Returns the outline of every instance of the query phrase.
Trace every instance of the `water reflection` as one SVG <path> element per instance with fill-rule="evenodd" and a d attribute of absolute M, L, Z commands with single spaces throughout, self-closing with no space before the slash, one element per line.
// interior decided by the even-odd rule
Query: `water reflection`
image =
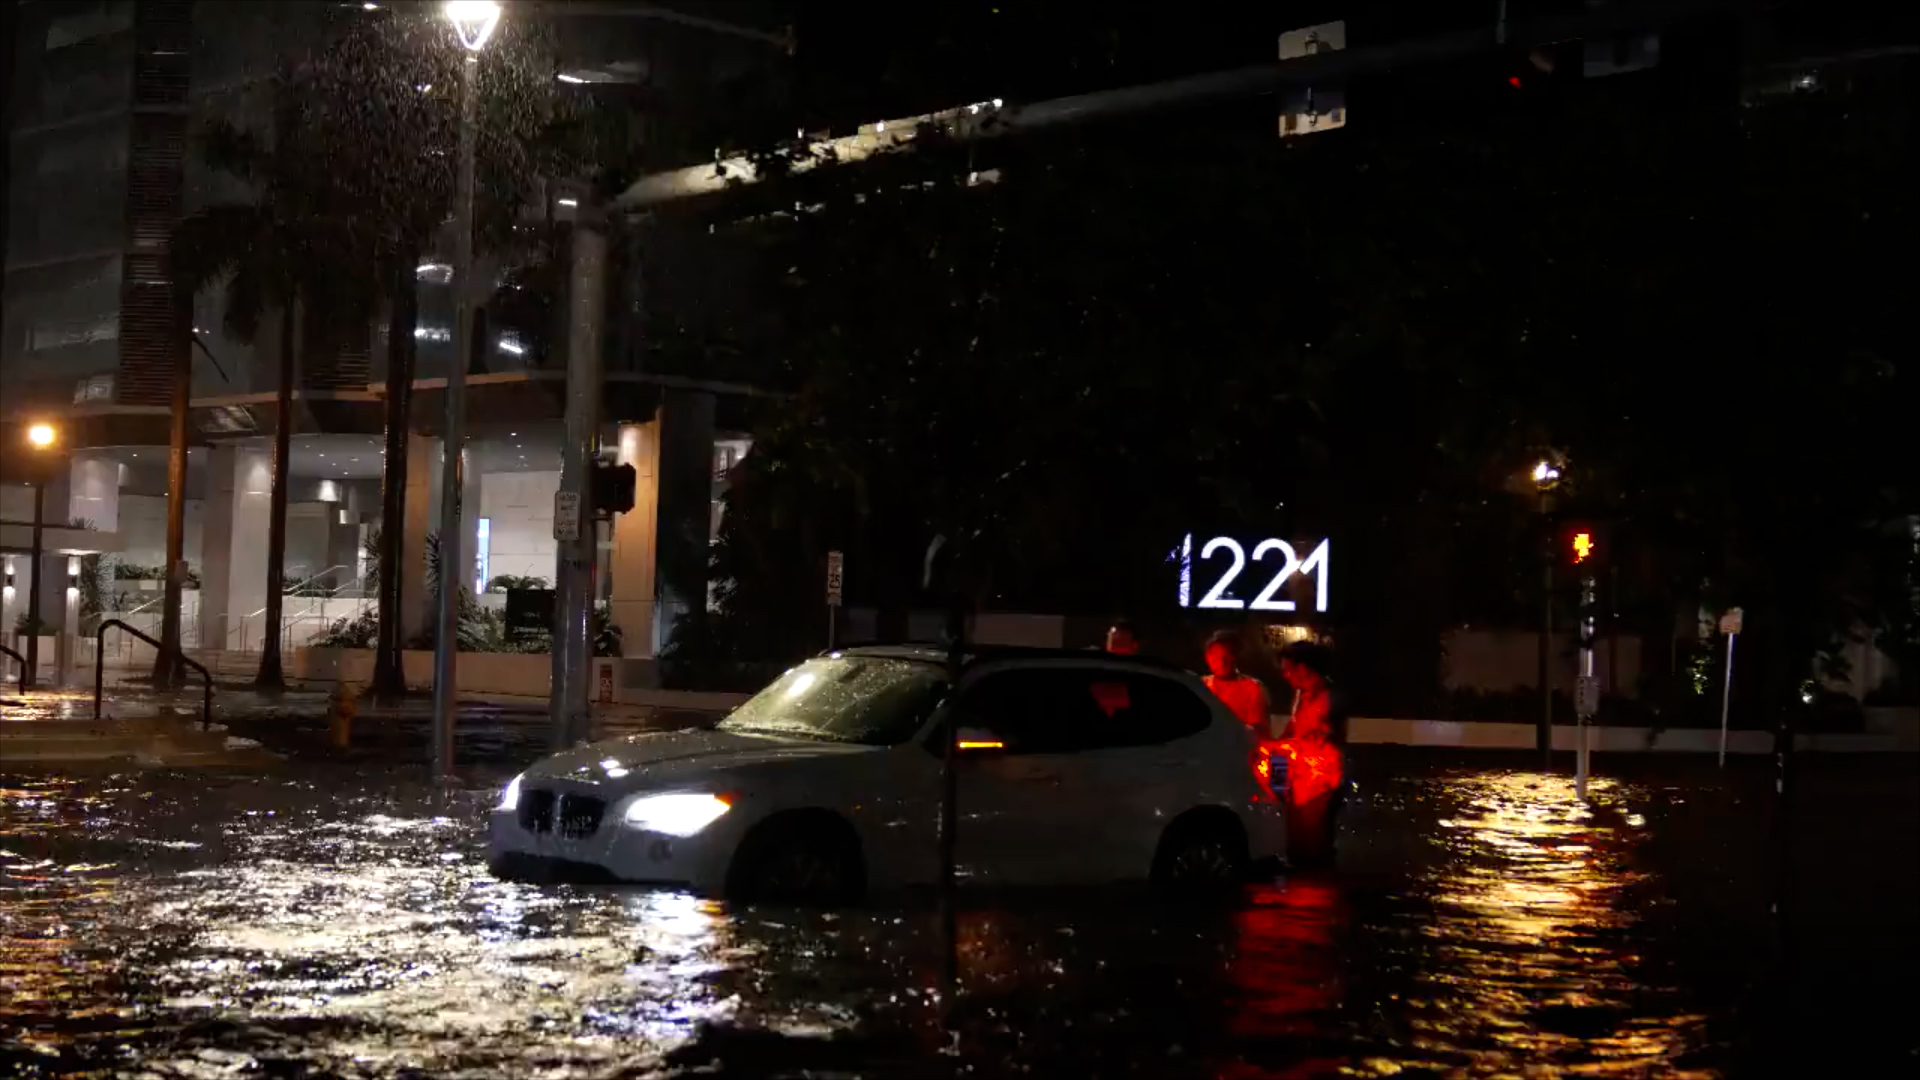
<path fill-rule="evenodd" d="M 1646 872 L 1635 867 L 1634 849 L 1641 837 L 1626 786 L 1604 779 L 1593 781 L 1588 805 L 1577 800 L 1570 778 L 1529 773 L 1487 773 L 1453 777 L 1434 796 L 1446 809 L 1430 839 L 1442 851 L 1438 863 L 1417 875 L 1408 892 L 1426 902 L 1402 915 L 1422 943 L 1415 947 L 1422 963 L 1405 1004 L 1404 1058 L 1369 1062 L 1373 1075 L 1392 1075 L 1412 1065 L 1461 1075 L 1710 1076 L 1714 1072 L 1676 1067 L 1704 1039 L 1703 1016 L 1675 1008 L 1672 988 L 1646 985 L 1639 967 L 1645 939 L 1633 932 L 1645 905 L 1659 901 Z"/>
<path fill-rule="evenodd" d="M 669 891 L 526 886 L 495 881 L 484 868 L 479 822 L 495 785 L 445 793 L 404 772 L 314 774 L 165 774 L 0 781 L 0 1054 L 50 1075 L 114 1076 L 134 1063 L 156 1075 L 519 1076 L 944 1075 L 938 922 L 924 905 L 882 904 L 844 914 L 742 909 Z M 1644 914 L 1662 902 L 1661 880 L 1642 860 L 1643 840 L 1659 828 L 1658 799 L 1625 785 L 1597 782 L 1591 810 L 1576 804 L 1567 781 L 1522 773 L 1460 771 L 1373 784 L 1356 820 L 1349 869 L 1251 889 L 1239 908 L 1167 906 L 1144 894 L 1109 890 L 982 901 L 961 914 L 960 1066 L 975 1074 L 1255 1077 L 1364 1076 L 1700 1076 L 1705 1008 L 1687 999 L 1649 958 L 1671 946 Z M 1367 861 L 1373 838 L 1392 855 Z"/>

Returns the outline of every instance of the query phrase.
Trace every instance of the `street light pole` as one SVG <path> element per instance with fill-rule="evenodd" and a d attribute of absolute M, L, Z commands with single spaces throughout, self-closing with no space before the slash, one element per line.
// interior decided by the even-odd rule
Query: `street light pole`
<path fill-rule="evenodd" d="M 500 13 L 497 3 L 451 0 L 444 8 L 465 49 L 460 74 L 458 147 L 454 213 L 455 242 L 453 276 L 455 307 L 452 362 L 447 373 L 439 539 L 438 609 L 436 626 L 433 727 L 434 771 L 437 778 L 453 775 L 454 727 L 457 702 L 457 638 L 464 541 L 461 531 L 466 369 L 471 361 L 473 230 L 476 95 L 475 80 L 479 52 L 496 27 Z"/>
<path fill-rule="evenodd" d="M 560 492 L 573 493 L 571 521 L 560 521 L 565 499 L 555 499 L 556 583 L 552 647 L 552 689 L 550 712 L 554 750 L 562 751 L 591 736 L 590 684 L 592 671 L 591 620 L 597 540 L 592 474 L 599 451 L 599 400 L 603 380 L 602 329 L 608 244 L 604 224 L 588 205 L 577 206 L 567 248 L 570 258 L 567 298 L 567 369 L 564 450 Z"/>
<path fill-rule="evenodd" d="M 42 581 L 43 543 L 46 460 L 35 460 L 33 470 L 34 504 L 31 532 L 27 620 L 28 632 L 25 654 L 25 664 L 20 683 L 21 690 L 31 690 L 37 681 L 38 641 L 40 634 L 40 597 Z M 28 440 L 32 448 L 40 454 L 49 453 L 56 439 L 56 431 L 49 424 L 33 424 L 28 431 Z"/>
<path fill-rule="evenodd" d="M 34 507 L 31 532 L 31 551 L 29 569 L 29 591 L 27 617 L 28 634 L 25 652 L 26 661 L 20 684 L 23 690 L 31 690 L 37 681 L 38 641 L 40 634 L 40 600 L 43 552 L 43 530 L 45 487 L 44 478 L 36 477 L 34 484 Z"/>

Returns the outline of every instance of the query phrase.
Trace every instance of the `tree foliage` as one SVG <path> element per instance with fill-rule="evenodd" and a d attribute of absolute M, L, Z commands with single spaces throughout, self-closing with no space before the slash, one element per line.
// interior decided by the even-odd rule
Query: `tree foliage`
<path fill-rule="evenodd" d="M 1430 683 L 1439 629 L 1471 619 L 1513 620 L 1536 608 L 1540 533 L 1525 468 L 1548 449 L 1571 462 L 1563 506 L 1614 522 L 1623 595 L 1644 629 L 1664 634 L 1691 604 L 1744 604 L 1781 673 L 1864 624 L 1912 635 L 1916 488 L 1909 433 L 1916 403 L 1912 336 L 1897 298 L 1914 294 L 1915 156 L 1910 68 L 1868 95 L 1835 92 L 1741 104 L 1736 70 L 1704 61 L 1675 76 L 1626 78 L 1514 102 L 1445 88 L 1486 71 L 1442 70 L 1394 94 L 1437 105 L 1410 120 L 1288 143 L 1274 139 L 1271 103 L 1141 118 L 961 147 L 928 136 L 916 152 L 740 191 L 708 220 L 751 234 L 779 327 L 756 343 L 794 395 L 765 412 L 755 451 L 737 472 L 714 562 L 723 615 L 689 630 L 688 647 L 738 658 L 792 655 L 815 643 L 820 566 L 829 547 L 847 551 L 850 603 L 914 604 L 922 550 L 937 531 L 966 540 L 972 601 L 997 609 L 1105 612 L 1159 603 L 1165 551 L 1187 528 L 1234 521 L 1280 535 L 1336 536 L 1336 621 L 1350 660 L 1376 682 Z"/>
<path fill-rule="evenodd" d="M 204 207 L 180 224 L 173 249 L 184 278 L 196 289 L 223 286 L 226 325 L 238 340 L 252 342 L 262 313 L 297 296 L 306 309 L 308 326 L 357 334 L 399 273 L 410 271 L 451 214 L 459 123 L 460 68 L 466 57 L 445 20 L 430 11 L 352 20 L 310 52 L 289 59 L 268 87 L 269 124 L 245 116 L 219 116 L 199 133 L 200 152 L 210 166 L 239 180 L 252 198 Z M 524 254 L 542 239 L 525 228 L 525 209 L 543 203 L 543 179 L 576 176 L 593 156 L 582 103 L 557 91 L 550 30 L 538 20 L 504 24 L 476 69 L 476 249 Z"/>

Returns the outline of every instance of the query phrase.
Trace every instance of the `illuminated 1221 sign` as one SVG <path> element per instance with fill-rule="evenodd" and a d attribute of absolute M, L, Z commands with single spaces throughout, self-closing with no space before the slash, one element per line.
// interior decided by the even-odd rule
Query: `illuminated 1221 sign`
<path fill-rule="evenodd" d="M 1175 554 L 1179 563 L 1179 602 L 1182 607 L 1293 612 L 1296 608 L 1295 600 L 1276 597 L 1296 574 L 1315 577 L 1315 611 L 1327 612 L 1329 599 L 1328 574 L 1330 539 L 1322 539 L 1303 560 L 1299 557 L 1293 545 L 1285 540 L 1270 538 L 1257 541 L 1250 554 L 1240 541 L 1230 536 L 1216 536 L 1200 545 L 1198 552 L 1200 582 L 1212 582 L 1196 602 L 1191 598 L 1196 581 L 1195 538 L 1188 534 Z M 1269 556 L 1277 554 L 1281 561 L 1278 570 L 1249 602 L 1234 595 L 1234 586 L 1250 563 L 1270 562 Z"/>

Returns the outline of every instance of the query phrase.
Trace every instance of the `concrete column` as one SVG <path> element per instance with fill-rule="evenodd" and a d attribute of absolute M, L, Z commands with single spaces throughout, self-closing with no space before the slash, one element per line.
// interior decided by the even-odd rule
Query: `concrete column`
<path fill-rule="evenodd" d="M 656 609 L 653 642 L 656 653 L 670 644 L 674 623 L 681 615 L 706 608 L 711 537 L 712 471 L 714 453 L 715 399 L 711 393 L 670 389 L 663 392 L 657 420 L 659 434 L 655 570 Z"/>
<path fill-rule="evenodd" d="M 408 439 L 406 468 L 407 486 L 406 515 L 402 524 L 402 550 L 401 631 L 402 645 L 422 634 L 431 621 L 432 611 L 426 565 L 426 537 L 438 515 L 438 477 L 441 458 L 441 440 L 415 434 Z"/>
<path fill-rule="evenodd" d="M 70 519 L 86 520 L 102 533 L 115 533 L 119 531 L 118 512 L 120 481 L 122 466 L 118 459 L 97 453 L 77 452 L 72 459 L 69 472 L 68 515 Z"/>
<path fill-rule="evenodd" d="M 357 509 L 359 501 L 354 494 L 355 484 L 341 484 L 341 499 L 327 506 L 324 566 L 344 566 L 350 569 L 336 573 L 331 585 L 342 585 L 361 574 L 361 538 Z"/>
<path fill-rule="evenodd" d="M 618 461 L 636 468 L 635 510 L 615 518 L 609 571 L 610 599 L 614 622 L 621 628 L 626 656 L 652 658 L 669 644 L 675 620 L 685 613 L 703 608 L 706 602 L 711 525 L 714 399 L 709 393 L 668 390 L 653 422 L 623 425 L 619 428 Z"/>
<path fill-rule="evenodd" d="M 127 468 L 115 457 L 82 451 L 74 454 L 69 467 L 69 517 L 90 522 L 97 531 L 106 534 L 120 534 L 119 501 L 121 482 Z M 61 664 L 63 672 L 81 655 L 78 646 L 82 631 L 78 579 L 69 575 L 69 588 L 66 594 L 67 623 L 62 642 Z M 103 597 L 114 592 L 114 583 L 110 580 L 101 583 Z M 77 563 L 68 566 L 69 572 L 77 567 Z"/>
<path fill-rule="evenodd" d="M 270 451 L 264 447 L 228 443 L 214 447 L 210 454 L 201 549 L 200 644 L 201 649 L 235 649 L 258 646 L 263 638 L 263 622 L 253 614 L 265 606 L 266 575 L 272 475 Z"/>
<path fill-rule="evenodd" d="M 49 537 L 46 542 L 48 551 L 39 562 L 39 613 L 47 635 L 64 637 L 67 631 L 65 616 L 68 583 L 68 556 L 51 552 L 57 544 Z M 70 473 L 62 471 L 50 478 L 45 487 L 44 522 L 48 529 L 67 528 L 70 518 Z M 65 652 L 64 644 L 57 641 L 53 650 L 41 649 L 37 660 L 42 668 L 57 665 Z M 32 556 L 23 555 L 16 561 L 22 574 L 19 610 L 27 611 L 26 577 Z M 62 669 L 56 666 L 52 669 L 57 673 Z"/>
<path fill-rule="evenodd" d="M 343 501 L 335 506 L 334 524 L 330 527 L 329 544 L 329 564 L 345 565 L 353 568 L 348 577 L 364 577 L 371 560 L 366 557 L 365 542 L 369 522 L 378 520 L 381 499 L 379 482 L 362 480 L 343 484 Z M 338 520 L 343 513 L 346 519 L 344 524 Z"/>
<path fill-rule="evenodd" d="M 0 641 L 14 648 L 14 628 L 16 621 L 25 610 L 27 557 L 10 554 L 0 555 Z"/>
<path fill-rule="evenodd" d="M 469 440 L 468 448 L 463 453 L 461 504 L 462 537 L 455 562 L 460 570 L 457 580 L 466 588 L 478 594 L 483 588 L 475 585 L 479 560 L 478 527 L 483 503 L 483 479 L 477 466 L 474 444 L 478 440 Z"/>
<path fill-rule="evenodd" d="M 633 466 L 636 472 L 635 506 L 631 512 L 614 517 L 611 555 L 608 568 L 610 604 L 613 622 L 621 629 L 623 650 L 628 657 L 648 658 L 655 655 L 655 543 L 658 503 L 658 421 L 641 424 L 622 424 L 618 430 L 617 462 Z"/>
<path fill-rule="evenodd" d="M 62 598 L 58 625 L 59 636 L 56 642 L 56 671 L 55 684 L 64 686 L 72 684 L 71 673 L 76 664 L 77 646 L 80 630 L 80 593 L 79 584 L 80 556 L 70 555 L 60 559 Z"/>

